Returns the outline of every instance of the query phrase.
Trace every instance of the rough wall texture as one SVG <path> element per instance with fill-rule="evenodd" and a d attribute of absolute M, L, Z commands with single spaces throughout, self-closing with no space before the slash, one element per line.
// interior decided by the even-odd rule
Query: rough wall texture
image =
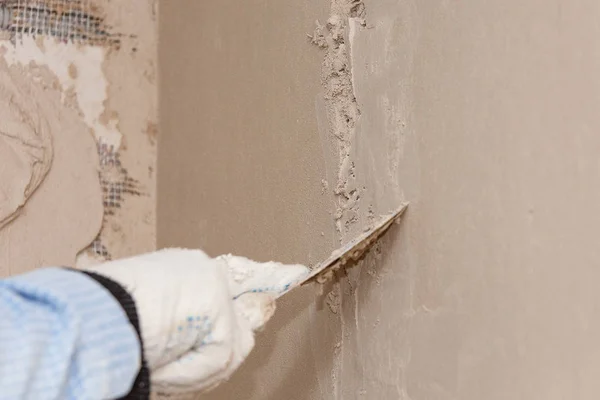
<path fill-rule="evenodd" d="M 600 200 L 598 157 L 600 150 L 598 99 L 600 91 L 599 3 L 591 0 L 570 1 L 512 0 L 482 2 L 379 0 L 349 11 L 351 3 L 334 1 L 330 15 L 338 15 L 312 37 L 323 53 L 303 46 L 303 31 L 326 11 L 312 3 L 287 5 L 262 2 L 192 6 L 177 12 L 176 2 L 165 2 L 162 26 L 164 66 L 162 123 L 170 138 L 161 143 L 161 197 L 159 201 L 159 243 L 206 247 L 213 254 L 232 251 L 263 259 L 276 258 L 286 261 L 316 261 L 335 241 L 318 241 L 314 232 L 333 233 L 333 219 L 344 239 L 367 224 L 370 215 L 386 211 L 404 198 L 412 203 L 401 229 L 390 232 L 359 268 L 351 269 L 329 298 L 336 316 L 305 293 L 280 307 L 277 319 L 259 342 L 259 348 L 234 380 L 216 392 L 212 398 L 305 399 L 595 399 L 599 393 L 600 347 L 600 311 L 598 305 Z M 321 57 L 343 43 L 350 62 L 338 70 L 350 69 L 357 111 L 344 135 L 328 136 L 348 109 L 334 107 L 326 85 L 312 112 Z M 171 44 L 190 36 L 198 41 L 197 51 L 178 52 Z M 316 182 L 326 178 L 334 205 L 319 195 Z M 338 184 L 349 176 L 355 187 Z M 318 139 L 314 119 L 322 122 Z M 169 19 L 180 24 L 169 28 Z"/>
<path fill-rule="evenodd" d="M 99 151 L 101 159 L 100 177 L 104 192 L 105 215 L 101 232 L 91 249 L 95 255 L 103 259 L 116 259 L 154 250 L 156 246 L 156 176 L 158 121 L 157 58 L 158 0 L 105 0 L 99 1 L 106 13 L 106 20 L 122 37 L 120 50 L 108 52 L 103 68 L 108 84 L 103 114 L 101 120 L 110 129 L 119 133 L 116 137 L 107 137 L 99 141 Z"/>

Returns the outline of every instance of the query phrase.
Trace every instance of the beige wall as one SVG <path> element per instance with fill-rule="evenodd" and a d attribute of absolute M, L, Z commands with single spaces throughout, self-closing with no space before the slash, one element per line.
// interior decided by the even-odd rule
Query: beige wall
<path fill-rule="evenodd" d="M 321 183 L 325 166 L 315 115 L 315 99 L 319 90 L 320 52 L 308 44 L 306 34 L 320 15 L 326 15 L 327 4 L 323 2 L 282 2 L 222 0 L 218 2 L 170 0 L 161 4 L 160 51 L 160 114 L 159 171 L 158 246 L 200 247 L 212 255 L 231 252 L 264 261 L 275 259 L 284 262 L 315 263 L 325 257 L 334 245 L 333 224 Z M 321 305 L 314 301 L 314 287 L 282 301 L 268 331 L 258 337 L 257 348 L 232 383 L 207 398 L 286 399 L 291 388 L 317 396 L 319 383 L 318 370 L 330 370 L 333 357 L 328 331 L 309 322 L 329 318 Z"/>
<path fill-rule="evenodd" d="M 351 269 L 338 290 L 342 308 L 335 314 L 308 290 L 280 306 L 276 319 L 259 339 L 259 348 L 234 380 L 207 398 L 274 399 L 597 399 L 600 392 L 600 252 L 597 248 L 600 226 L 600 45 L 600 3 L 592 0 L 552 1 L 547 0 L 429 1 L 366 0 L 366 24 L 352 22 L 345 41 L 350 46 L 354 91 L 361 114 L 351 135 L 351 154 L 361 194 L 351 233 L 367 224 L 370 208 L 377 215 L 404 199 L 412 203 L 402 226 L 390 232 L 359 268 Z M 161 140 L 159 154 L 158 245 L 202 246 L 213 254 L 232 251 L 260 259 L 315 262 L 335 246 L 331 196 L 321 195 L 321 179 L 330 179 L 328 142 L 316 122 L 322 110 L 315 106 L 322 53 L 306 44 L 304 34 L 313 28 L 312 21 L 327 14 L 324 2 L 226 1 L 219 3 L 164 1 L 161 20 Z M 180 45 L 183 38 L 192 38 L 194 45 Z"/>

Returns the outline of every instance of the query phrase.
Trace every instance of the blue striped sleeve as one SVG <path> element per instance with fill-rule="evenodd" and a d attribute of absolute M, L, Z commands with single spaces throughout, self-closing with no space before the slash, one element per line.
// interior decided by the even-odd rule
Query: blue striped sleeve
<path fill-rule="evenodd" d="M 32 399 L 39 400 L 59 400 L 70 399 L 85 400 L 112 399 L 126 395 L 131 388 L 141 365 L 141 346 L 136 332 L 119 303 L 105 288 L 88 276 L 75 271 L 58 268 L 45 268 L 23 275 L 0 280 L 0 400 Z"/>

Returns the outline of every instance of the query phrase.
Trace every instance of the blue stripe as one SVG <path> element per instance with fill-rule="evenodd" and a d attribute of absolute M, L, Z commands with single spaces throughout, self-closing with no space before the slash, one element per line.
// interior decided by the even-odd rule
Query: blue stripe
<path fill-rule="evenodd" d="M 103 398 L 117 398 L 128 392 L 139 370 L 140 358 L 140 345 L 136 333 L 118 302 L 100 285 L 92 279 L 78 272 L 54 268 L 47 268 L 24 275 L 0 281 L 0 379 L 0 400 L 28 399 L 45 400 Z"/>

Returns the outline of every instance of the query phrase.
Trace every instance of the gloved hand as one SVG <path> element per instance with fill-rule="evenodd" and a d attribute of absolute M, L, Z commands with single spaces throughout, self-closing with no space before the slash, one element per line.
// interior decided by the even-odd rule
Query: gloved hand
<path fill-rule="evenodd" d="M 309 271 L 306 267 L 299 265 L 284 265 L 272 262 L 258 263 L 245 258 L 226 255 L 212 259 L 200 250 L 168 249 L 157 252 L 104 264 L 87 269 L 119 282 L 134 298 L 140 322 L 145 356 L 150 370 L 153 388 L 160 393 L 175 394 L 209 390 L 230 377 L 245 359 L 254 346 L 254 332 L 263 327 L 275 310 L 274 299 L 290 285 L 302 279 Z"/>

